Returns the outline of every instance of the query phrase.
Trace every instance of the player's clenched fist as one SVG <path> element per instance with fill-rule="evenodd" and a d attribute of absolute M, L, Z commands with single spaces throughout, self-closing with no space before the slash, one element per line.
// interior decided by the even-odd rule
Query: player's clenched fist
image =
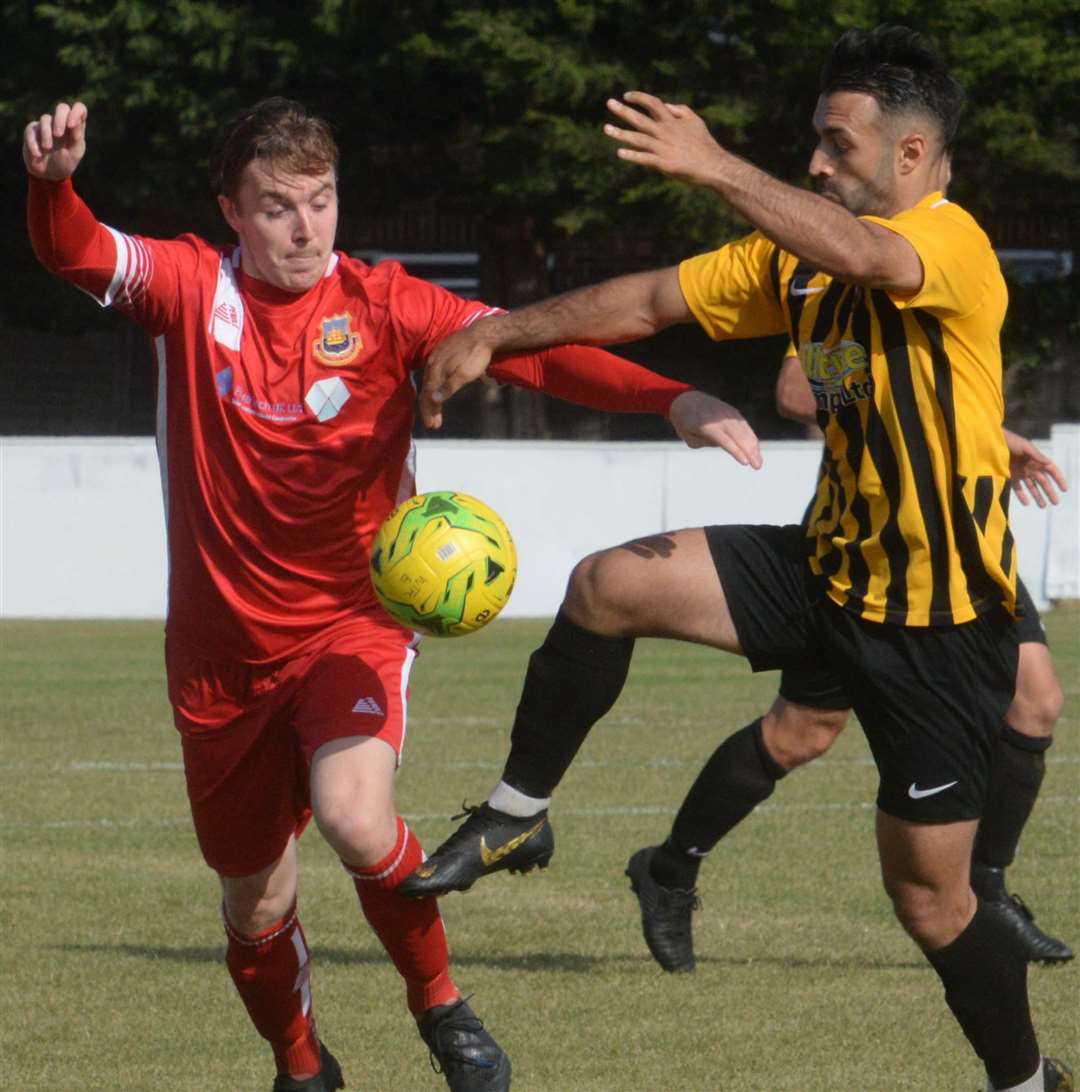
<path fill-rule="evenodd" d="M 455 393 L 484 374 L 491 361 L 492 349 L 483 342 L 479 332 L 483 325 L 482 320 L 469 328 L 455 332 L 438 344 L 427 361 L 420 397 L 420 412 L 425 425 L 430 428 L 441 428 L 443 404 Z"/>
<path fill-rule="evenodd" d="M 23 156 L 28 172 L 36 177 L 57 181 L 69 178 L 74 172 L 86 151 L 85 135 L 88 110 L 84 103 L 77 102 L 73 104 L 59 103 L 52 114 L 44 114 L 38 119 L 29 123 L 24 131 Z"/>

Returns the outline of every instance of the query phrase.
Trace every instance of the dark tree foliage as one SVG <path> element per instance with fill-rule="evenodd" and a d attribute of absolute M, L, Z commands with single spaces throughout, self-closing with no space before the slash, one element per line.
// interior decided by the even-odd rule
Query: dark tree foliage
<path fill-rule="evenodd" d="M 70 0 L 39 4 L 1 0 L 0 103 L 4 232 L 10 242 L 0 322 L 6 327 L 55 332 L 113 328 L 115 321 L 46 276 L 33 263 L 22 224 L 24 180 L 19 148 L 23 124 L 62 98 L 82 98 L 90 107 L 89 150 L 77 184 L 101 219 L 133 231 L 164 236 L 192 229 L 219 240 L 227 237 L 206 180 L 209 154 L 222 118 L 270 93 L 298 98 L 332 121 L 343 149 L 341 246 L 382 245 L 423 224 L 483 249 L 488 258 L 487 297 L 509 305 L 600 276 L 669 262 L 716 245 L 744 229 L 712 195 L 620 163 L 602 132 L 606 98 L 637 87 L 695 107 L 727 145 L 786 180 L 801 183 L 814 139 L 809 125 L 823 52 L 844 28 L 889 20 L 919 27 L 938 41 L 970 95 L 956 154 L 954 194 L 1004 242 L 1077 247 L 1080 162 L 1080 21 L 1075 0 L 892 0 L 815 1 L 561 0 L 537 4 L 466 0 Z M 679 359 L 696 358 L 693 380 L 719 369 L 719 387 L 734 397 L 747 374 L 759 375 L 747 397 L 755 406 L 769 403 L 774 347 L 725 353 L 675 336 Z M 646 347 L 643 353 L 660 368 L 673 366 Z"/>

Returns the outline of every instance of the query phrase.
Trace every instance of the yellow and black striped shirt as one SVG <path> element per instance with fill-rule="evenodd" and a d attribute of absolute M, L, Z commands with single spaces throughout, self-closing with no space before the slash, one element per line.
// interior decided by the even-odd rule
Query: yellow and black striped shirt
<path fill-rule="evenodd" d="M 712 339 L 730 339 L 790 333 L 815 396 L 826 443 L 815 497 L 808 515 L 810 570 L 826 579 L 829 597 L 867 619 L 917 626 L 963 623 L 998 604 L 1015 611 L 1016 559 L 1008 522 L 1009 458 L 1003 435 L 1002 371 L 999 336 L 1007 304 L 1006 288 L 990 241 L 969 214 L 936 192 L 893 218 L 865 217 L 907 238 L 919 255 L 925 276 L 919 292 L 908 298 L 844 283 L 814 270 L 757 232 L 679 266 L 680 284 L 692 312 Z"/>

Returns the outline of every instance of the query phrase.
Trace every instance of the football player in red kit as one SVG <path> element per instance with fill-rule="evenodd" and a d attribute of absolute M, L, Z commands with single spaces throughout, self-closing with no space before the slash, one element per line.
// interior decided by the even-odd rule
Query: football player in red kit
<path fill-rule="evenodd" d="M 221 210 L 239 245 L 219 248 L 191 234 L 166 241 L 125 234 L 100 223 L 72 188 L 71 177 L 85 152 L 86 106 L 63 103 L 25 128 L 23 156 L 30 176 L 28 218 L 32 244 L 45 267 L 128 315 L 152 336 L 158 376 L 157 438 L 168 530 L 169 582 L 165 649 L 169 694 L 181 738 L 188 793 L 200 849 L 221 880 L 228 969 L 257 1031 L 271 1044 L 277 1068 L 274 1092 L 329 1092 L 343 1086 L 340 1066 L 318 1038 L 312 1010 L 308 947 L 297 914 L 297 838 L 311 816 L 354 880 L 362 910 L 405 982 L 406 999 L 424 1040 L 454 1092 L 496 1092 L 510 1086 L 510 1061 L 467 1004 L 450 975 L 445 932 L 435 899 L 406 900 L 394 888 L 422 862 L 422 847 L 394 809 L 393 788 L 405 728 L 409 671 L 416 654 L 416 635 L 389 619 L 377 605 L 367 574 L 367 546 L 384 517 L 415 489 L 412 435 L 415 395 L 410 376 L 442 338 L 493 310 L 410 276 L 395 262 L 372 267 L 335 250 L 338 150 L 328 126 L 289 100 L 270 98 L 235 119 L 224 132 L 214 178 Z M 564 346 L 502 360 L 491 369 L 493 377 L 608 411 L 648 411 L 667 415 L 687 444 L 721 446 L 744 464 L 761 465 L 755 436 L 731 406 L 594 348 Z"/>

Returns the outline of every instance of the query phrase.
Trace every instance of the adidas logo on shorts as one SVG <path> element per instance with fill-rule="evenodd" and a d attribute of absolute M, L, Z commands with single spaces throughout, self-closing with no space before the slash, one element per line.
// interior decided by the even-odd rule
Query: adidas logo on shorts
<path fill-rule="evenodd" d="M 363 697 L 358 700 L 351 710 L 353 713 L 382 716 L 384 715 L 384 711 L 376 700 L 371 697 Z"/>

